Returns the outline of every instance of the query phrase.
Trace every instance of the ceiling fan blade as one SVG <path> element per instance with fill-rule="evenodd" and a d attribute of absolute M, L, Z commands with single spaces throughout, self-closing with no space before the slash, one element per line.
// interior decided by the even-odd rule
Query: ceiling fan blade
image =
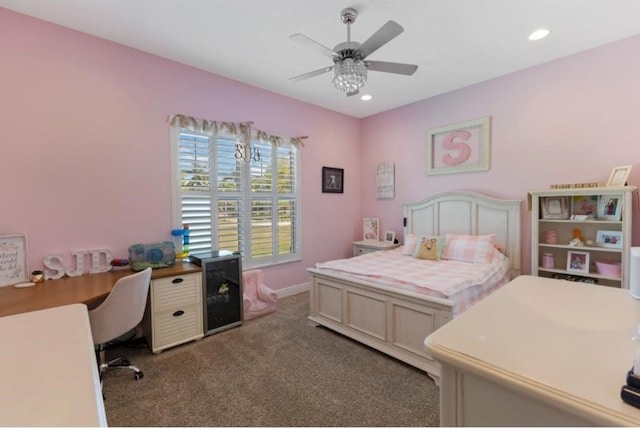
<path fill-rule="evenodd" d="M 407 75 L 409 76 L 414 74 L 418 67 L 417 65 L 391 62 L 377 61 L 365 61 L 365 64 L 368 70 L 375 71 Z"/>
<path fill-rule="evenodd" d="M 328 66 L 314 71 L 308 72 L 288 79 L 292 81 L 296 82 L 304 80 L 323 74 L 332 70 L 334 66 Z"/>
<path fill-rule="evenodd" d="M 391 20 L 386 23 L 372 35 L 357 49 L 363 59 L 400 34 L 404 31 L 403 27 L 394 21 Z"/>
<path fill-rule="evenodd" d="M 296 42 L 311 48 L 326 56 L 331 59 L 335 57 L 340 56 L 336 52 L 321 44 L 300 33 L 297 33 L 290 36 L 290 39 Z"/>

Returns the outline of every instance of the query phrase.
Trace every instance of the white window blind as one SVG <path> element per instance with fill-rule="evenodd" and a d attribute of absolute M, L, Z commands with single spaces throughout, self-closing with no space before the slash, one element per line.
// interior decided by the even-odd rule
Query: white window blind
<path fill-rule="evenodd" d="M 190 225 L 190 249 L 191 253 L 218 250 L 240 251 L 243 256 L 243 263 L 247 268 L 301 259 L 299 184 L 299 150 L 297 145 L 279 139 L 278 144 L 252 139 L 249 150 L 243 149 L 241 137 L 223 133 L 198 131 L 177 127 L 174 139 L 174 153 L 178 154 L 177 165 L 178 195 L 174 195 L 175 204 L 179 205 L 178 214 L 174 213 L 174 223 Z M 250 154 L 248 161 L 240 157 L 242 153 Z"/>

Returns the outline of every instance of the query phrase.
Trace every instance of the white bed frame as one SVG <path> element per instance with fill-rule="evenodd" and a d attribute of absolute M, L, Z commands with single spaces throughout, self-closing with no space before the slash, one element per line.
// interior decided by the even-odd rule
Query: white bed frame
<path fill-rule="evenodd" d="M 338 273 L 325 272 L 321 269 L 310 268 L 310 311 L 309 320 L 342 334 L 427 372 L 438 384 L 440 375 L 440 365 L 425 351 L 424 340 L 428 335 L 452 319 L 452 301 L 445 299 L 432 297 L 381 285 L 368 281 L 349 278 Z M 520 232 L 521 226 L 520 211 L 521 201 L 496 199 L 472 192 L 455 191 L 434 195 L 418 202 L 403 204 L 404 220 L 404 237 L 409 233 L 439 235 L 448 233 L 469 234 L 495 234 L 497 244 L 510 259 L 512 278 L 520 274 Z"/>

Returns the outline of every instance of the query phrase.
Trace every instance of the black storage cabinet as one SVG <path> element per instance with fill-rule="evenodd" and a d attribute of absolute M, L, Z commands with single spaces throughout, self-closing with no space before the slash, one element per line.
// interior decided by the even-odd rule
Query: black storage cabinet
<path fill-rule="evenodd" d="M 243 317 L 243 302 L 242 279 L 241 254 L 228 251 L 215 251 L 211 252 L 190 254 L 190 260 L 202 268 L 204 334 L 208 335 L 241 325 Z"/>

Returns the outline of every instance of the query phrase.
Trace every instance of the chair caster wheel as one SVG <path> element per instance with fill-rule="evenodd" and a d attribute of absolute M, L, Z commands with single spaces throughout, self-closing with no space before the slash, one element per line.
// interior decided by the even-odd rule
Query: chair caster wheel
<path fill-rule="evenodd" d="M 139 380 L 142 379 L 144 375 L 143 372 L 139 371 L 141 372 L 136 372 L 134 376 L 135 378 L 135 380 Z"/>

